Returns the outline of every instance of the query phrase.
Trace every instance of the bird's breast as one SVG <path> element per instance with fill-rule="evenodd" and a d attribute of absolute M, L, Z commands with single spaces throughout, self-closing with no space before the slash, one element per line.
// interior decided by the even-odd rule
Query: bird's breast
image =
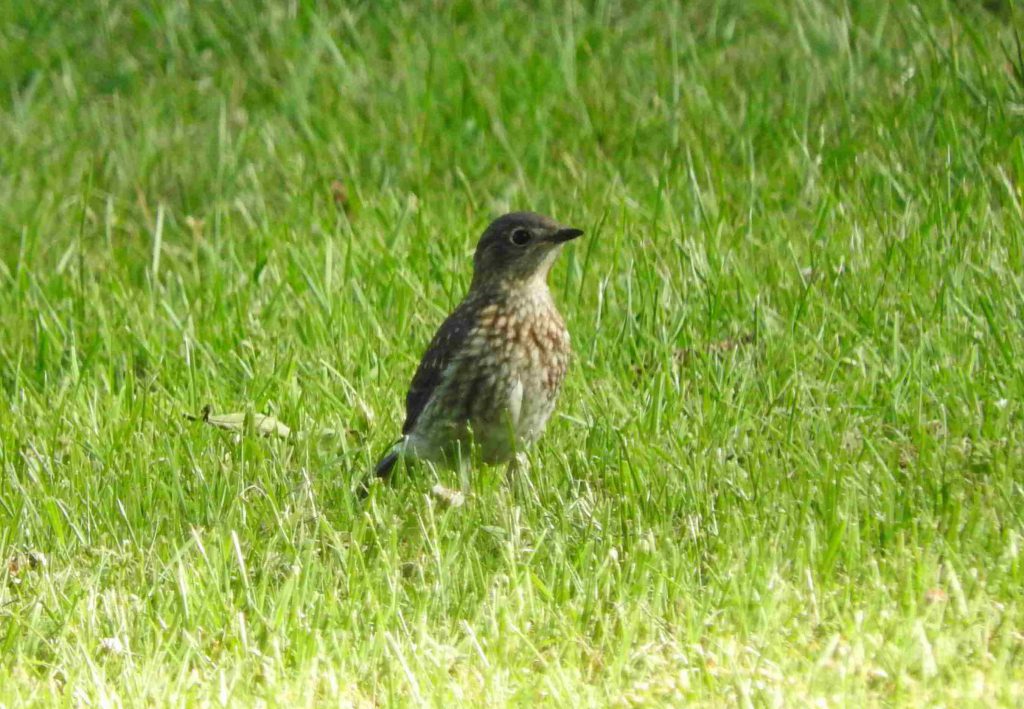
<path fill-rule="evenodd" d="M 562 318 L 552 304 L 537 304 L 528 302 L 522 304 L 488 305 L 480 311 L 476 334 L 480 346 L 487 349 L 505 365 L 516 368 L 557 366 L 570 352 L 570 339 Z"/>
<path fill-rule="evenodd" d="M 506 304 L 491 304 L 481 310 L 478 322 L 476 357 L 488 362 L 498 399 L 502 398 L 502 392 L 508 392 L 508 409 L 522 437 L 532 438 L 542 430 L 552 410 L 568 366 L 570 354 L 570 339 L 561 316 L 548 298 L 547 302 L 532 302 L 528 300 Z"/>

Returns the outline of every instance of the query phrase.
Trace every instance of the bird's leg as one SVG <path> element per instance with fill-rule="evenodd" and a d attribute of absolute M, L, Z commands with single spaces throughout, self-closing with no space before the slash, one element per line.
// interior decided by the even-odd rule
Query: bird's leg
<path fill-rule="evenodd" d="M 530 459 L 524 451 L 518 451 L 510 460 L 506 469 L 506 479 L 507 483 L 516 495 L 523 494 L 536 498 L 537 494 L 530 475 L 531 467 Z"/>
<path fill-rule="evenodd" d="M 472 443 L 465 443 L 461 441 L 456 441 L 448 459 L 449 466 L 456 472 L 458 481 L 457 486 L 459 490 L 468 491 L 470 482 L 470 478 L 472 471 L 472 463 L 473 459 L 472 452 L 473 448 Z M 440 477 L 437 482 L 441 483 Z"/>
<path fill-rule="evenodd" d="M 459 489 L 467 492 L 470 488 L 470 483 L 472 468 L 471 456 L 467 454 L 460 454 L 458 458 L 458 463 L 457 468 Z"/>

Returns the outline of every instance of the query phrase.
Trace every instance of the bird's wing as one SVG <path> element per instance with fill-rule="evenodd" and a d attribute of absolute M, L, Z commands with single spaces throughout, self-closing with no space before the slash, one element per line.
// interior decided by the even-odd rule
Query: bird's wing
<path fill-rule="evenodd" d="M 408 434 L 413 430 L 419 417 L 429 402 L 442 380 L 443 374 L 461 348 L 474 324 L 470 308 L 464 302 L 452 312 L 436 333 L 423 356 L 411 383 L 406 399 L 406 418 L 403 427 L 403 434 Z"/>

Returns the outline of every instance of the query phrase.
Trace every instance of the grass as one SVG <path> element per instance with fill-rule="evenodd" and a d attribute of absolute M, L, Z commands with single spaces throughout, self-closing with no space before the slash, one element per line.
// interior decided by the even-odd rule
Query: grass
<path fill-rule="evenodd" d="M 0 425 L 0 705 L 410 704 L 447 705 L 1013 705 L 1024 701 L 1024 275 L 1024 66 L 1019 2 L 852 3 L 799 0 L 734 2 L 436 3 L 0 3 L 0 384 L 8 410 Z M 554 271 L 552 285 L 573 335 L 576 355 L 555 420 L 532 454 L 531 490 L 507 486 L 502 469 L 478 469 L 465 507 L 445 510 L 428 496 L 432 473 L 413 469 L 361 504 L 349 491 L 399 430 L 404 390 L 431 332 L 468 284 L 472 243 L 490 218 L 510 208 L 533 208 L 587 229 Z M 298 431 L 338 430 L 335 440 L 239 437 L 183 418 L 203 408 L 271 413 Z"/>

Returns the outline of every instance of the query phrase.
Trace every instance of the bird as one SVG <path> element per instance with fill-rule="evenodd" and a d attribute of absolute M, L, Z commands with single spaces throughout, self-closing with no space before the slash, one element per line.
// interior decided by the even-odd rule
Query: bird
<path fill-rule="evenodd" d="M 402 436 L 375 465 L 375 476 L 386 480 L 402 456 L 442 464 L 462 463 L 462 455 L 474 444 L 486 464 L 510 461 L 541 435 L 556 403 L 570 360 L 570 335 L 548 288 L 547 277 L 564 244 L 583 235 L 583 231 L 537 213 L 524 211 L 505 214 L 491 222 L 478 241 L 473 258 L 473 273 L 468 292 L 436 331 L 416 370 L 408 390 Z"/>

